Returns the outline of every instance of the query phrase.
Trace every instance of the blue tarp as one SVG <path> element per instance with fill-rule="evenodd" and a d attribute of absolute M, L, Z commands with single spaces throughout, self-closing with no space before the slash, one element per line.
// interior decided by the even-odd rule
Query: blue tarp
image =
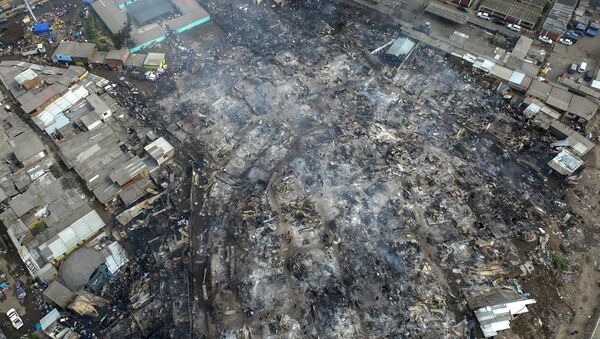
<path fill-rule="evenodd" d="M 89 5 L 91 5 L 93 2 L 93 0 L 82 0 L 83 3 Z"/>
<path fill-rule="evenodd" d="M 41 34 L 45 33 L 50 32 L 50 25 L 47 23 L 36 23 L 34 26 L 34 30 L 33 30 L 35 34 Z"/>

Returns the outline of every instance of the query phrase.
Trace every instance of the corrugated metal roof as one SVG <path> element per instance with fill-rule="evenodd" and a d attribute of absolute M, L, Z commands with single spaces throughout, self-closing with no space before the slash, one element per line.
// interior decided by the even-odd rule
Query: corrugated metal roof
<path fill-rule="evenodd" d="M 54 97 L 64 92 L 67 88 L 61 84 L 56 83 L 44 88 L 40 93 L 34 94 L 30 91 L 27 92 L 18 99 L 24 112 L 30 113 Z"/>
<path fill-rule="evenodd" d="M 409 54 L 416 44 L 415 42 L 408 38 L 397 38 L 387 51 L 387 54 L 390 54 L 398 57 L 400 56 Z"/>
<path fill-rule="evenodd" d="M 46 130 L 46 132 L 51 133 L 55 132 L 57 129 L 62 127 L 69 123 L 69 120 L 64 116 L 63 112 L 68 109 L 81 100 L 89 95 L 88 90 L 84 87 L 80 86 L 74 89 L 71 89 L 62 96 L 50 104 L 40 113 L 32 118 L 32 119 L 40 129 Z"/>
<path fill-rule="evenodd" d="M 39 321 L 41 326 L 41 329 L 44 330 L 54 323 L 54 322 L 60 318 L 60 314 L 58 310 L 55 308 L 51 311 Z"/>
<path fill-rule="evenodd" d="M 107 104 L 95 94 L 90 94 L 86 99 L 87 101 L 92 107 L 96 112 L 98 115 L 102 115 L 110 110 Z"/>
<path fill-rule="evenodd" d="M 106 263 L 109 270 L 113 274 L 117 272 L 124 265 L 129 261 L 125 251 L 123 247 L 116 241 L 107 246 L 106 249 L 109 255 L 106 258 Z"/>
<path fill-rule="evenodd" d="M 144 150 L 150 154 L 154 159 L 160 159 L 166 154 L 174 150 L 174 148 L 164 137 L 160 137 L 144 147 Z"/>
<path fill-rule="evenodd" d="M 111 172 L 109 176 L 111 180 L 121 186 L 122 186 L 131 180 L 136 176 L 145 170 L 147 170 L 146 166 L 142 159 L 138 157 L 134 157 L 127 162 L 121 167 L 118 168 Z"/>
<path fill-rule="evenodd" d="M 70 56 L 74 58 L 87 58 L 91 57 L 94 53 L 96 49 L 95 44 L 91 43 L 82 43 L 71 41 L 62 41 L 59 45 L 55 51 L 53 55 L 53 60 L 55 55 L 66 55 Z"/>
<path fill-rule="evenodd" d="M 33 80 L 34 79 L 38 76 L 37 73 L 30 68 L 29 68 L 19 74 L 14 78 L 16 82 L 20 85 L 22 85 L 29 81 Z"/>
<path fill-rule="evenodd" d="M 493 12 L 525 21 L 531 24 L 535 24 L 541 17 L 543 10 L 543 8 L 520 2 L 516 0 L 481 0 L 480 9 Z"/>
<path fill-rule="evenodd" d="M 473 67 L 480 69 L 488 73 L 490 73 L 492 69 L 495 65 L 495 63 L 487 59 L 477 58 L 477 60 L 473 63 Z"/>
<path fill-rule="evenodd" d="M 573 154 L 569 151 L 564 148 L 558 155 L 549 162 L 549 166 L 554 169 L 558 172 L 564 175 L 569 175 L 576 171 L 580 167 L 583 165 L 583 160 L 582 160 Z"/>
<path fill-rule="evenodd" d="M 61 231 L 50 240 L 39 246 L 40 250 L 49 249 L 51 254 L 45 256 L 46 261 L 50 261 L 61 256 L 81 242 L 89 238 L 98 232 L 105 224 L 96 211 L 92 210 L 66 228 Z"/>

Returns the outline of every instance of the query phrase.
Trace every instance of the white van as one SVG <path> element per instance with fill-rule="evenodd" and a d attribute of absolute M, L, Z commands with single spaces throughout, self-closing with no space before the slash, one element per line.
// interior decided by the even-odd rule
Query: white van
<path fill-rule="evenodd" d="M 585 72 L 587 68 L 587 64 L 586 62 L 582 62 L 579 67 L 578 71 L 579 73 L 583 73 Z"/>

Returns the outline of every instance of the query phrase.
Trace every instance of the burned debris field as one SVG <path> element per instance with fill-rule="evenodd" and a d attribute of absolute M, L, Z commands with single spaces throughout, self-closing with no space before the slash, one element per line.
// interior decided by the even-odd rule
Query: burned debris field
<path fill-rule="evenodd" d="M 193 306 L 195 335 L 233 337 L 290 337 L 353 338 L 458 337 L 478 329 L 468 305 L 468 296 L 493 289 L 510 288 L 523 296 L 530 292 L 544 293 L 534 306 L 535 311 L 513 321 L 513 332 L 528 338 L 551 337 L 560 322 L 574 315 L 559 295 L 564 276 L 554 263 L 564 252 L 591 247 L 593 239 L 565 200 L 565 183 L 546 166 L 552 158 L 547 138 L 531 128 L 497 91 L 497 84 L 465 67 L 461 61 L 425 44 L 417 44 L 407 56 L 394 59 L 366 57 L 365 51 L 372 51 L 400 36 L 395 26 L 387 26 L 360 11 L 327 1 L 280 8 L 241 6 L 219 13 L 222 4 L 208 4 L 217 22 L 236 26 L 222 44 L 205 59 L 200 71 L 177 78 L 178 95 L 160 99 L 160 118 L 166 120 L 167 129 L 202 157 L 201 178 L 192 188 L 191 261 L 198 306 Z"/>
<path fill-rule="evenodd" d="M 13 42 L 0 32 L 0 89 L 0 308 L 0 337 L 103 338 L 570 338 L 598 338 L 600 323 L 600 253 L 598 223 L 600 212 L 600 125 L 596 116 L 600 103 L 600 71 L 594 81 L 587 62 L 569 64 L 568 73 L 557 75 L 555 60 L 574 51 L 571 40 L 535 39 L 536 32 L 463 7 L 424 0 L 367 1 L 357 0 L 256 1 L 190 0 L 69 1 L 7 11 L 5 23 L 23 28 L 24 35 Z M 539 1 L 536 13 L 546 11 Z"/>

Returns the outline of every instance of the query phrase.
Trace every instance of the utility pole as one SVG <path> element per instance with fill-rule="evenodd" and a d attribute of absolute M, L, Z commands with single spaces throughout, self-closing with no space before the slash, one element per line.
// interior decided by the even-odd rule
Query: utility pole
<path fill-rule="evenodd" d="M 23 0 L 29 12 L 35 23 L 39 22 L 38 21 L 31 8 L 27 0 Z"/>

